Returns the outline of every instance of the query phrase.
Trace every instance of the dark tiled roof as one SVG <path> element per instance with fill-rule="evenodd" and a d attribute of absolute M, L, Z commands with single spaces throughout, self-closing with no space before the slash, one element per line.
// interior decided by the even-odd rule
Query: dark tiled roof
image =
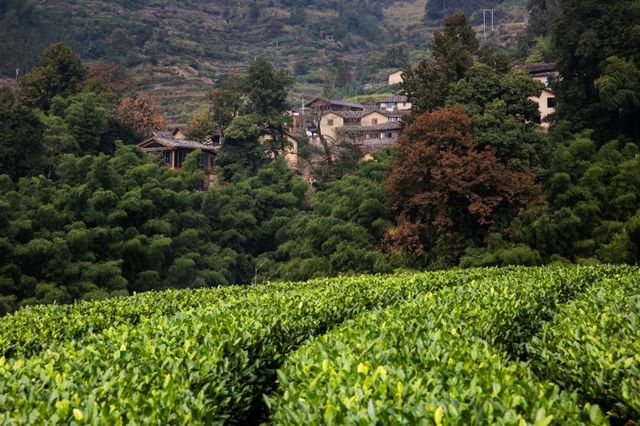
<path fill-rule="evenodd" d="M 379 98 L 379 102 L 382 103 L 392 102 L 399 103 L 404 103 L 408 101 L 408 100 L 407 96 L 403 95 L 395 95 L 391 96 L 384 96 Z"/>
<path fill-rule="evenodd" d="M 322 98 L 315 98 L 315 99 L 306 104 L 305 107 L 311 107 L 312 104 L 317 101 L 323 101 L 332 105 L 338 106 L 342 106 L 352 108 L 360 108 L 364 110 L 366 108 L 363 104 L 352 102 L 336 100 L 330 100 Z"/>
<path fill-rule="evenodd" d="M 209 151 L 215 151 L 215 148 L 213 146 L 205 145 L 201 143 L 195 141 L 176 139 L 172 137 L 172 132 L 155 132 L 152 137 L 146 140 L 138 145 L 142 145 L 151 141 L 156 141 L 162 144 L 172 148 L 176 148 L 193 149 L 193 150 L 198 149 Z"/>
<path fill-rule="evenodd" d="M 407 115 L 412 111 L 408 110 L 404 110 L 390 111 L 383 109 L 379 109 L 376 108 L 372 109 L 368 109 L 364 111 L 327 111 L 324 115 L 332 113 L 346 119 L 362 118 L 366 116 L 374 113 L 378 113 L 383 115 L 387 117 L 396 117 L 400 118 Z"/>
<path fill-rule="evenodd" d="M 388 117 L 394 117 L 401 118 L 411 113 L 411 110 L 402 110 L 392 111 L 380 110 L 381 113 Z"/>
<path fill-rule="evenodd" d="M 401 122 L 385 122 L 387 123 L 382 123 L 374 125 L 360 126 L 348 126 L 338 127 L 336 131 L 377 131 L 398 130 L 402 130 L 403 126 Z"/>
<path fill-rule="evenodd" d="M 329 111 L 322 115 L 331 114 L 329 113 L 334 114 L 346 119 L 354 118 L 357 119 L 362 117 L 372 112 L 373 111 Z"/>
<path fill-rule="evenodd" d="M 377 130 L 381 131 L 386 130 L 402 130 L 403 126 L 400 122 L 386 122 L 388 123 L 375 124 L 377 125 L 364 126 L 365 130 Z"/>
<path fill-rule="evenodd" d="M 546 75 L 554 73 L 557 71 L 557 67 L 555 63 L 534 63 L 536 64 L 532 64 L 516 65 L 514 68 L 524 69 L 528 73 L 533 76 L 538 75 Z"/>

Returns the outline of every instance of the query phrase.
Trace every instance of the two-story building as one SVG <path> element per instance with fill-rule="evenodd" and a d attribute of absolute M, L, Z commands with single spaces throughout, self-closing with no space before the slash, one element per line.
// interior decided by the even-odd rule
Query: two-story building
<path fill-rule="evenodd" d="M 361 146 L 364 154 L 369 154 L 390 145 L 394 145 L 403 130 L 402 117 L 410 111 L 389 111 L 382 109 L 371 109 L 363 111 L 337 111 L 324 113 L 320 120 L 320 132 L 332 142 L 340 139 L 349 141 Z"/>
<path fill-rule="evenodd" d="M 550 80 L 558 75 L 555 63 L 540 63 L 536 64 L 528 64 L 517 67 L 524 69 L 534 80 L 541 82 L 544 86 L 539 96 L 529 98 L 538 104 L 541 118 L 541 125 L 545 130 L 551 125 L 546 119 L 555 112 L 556 102 L 555 95 L 550 85 Z"/>

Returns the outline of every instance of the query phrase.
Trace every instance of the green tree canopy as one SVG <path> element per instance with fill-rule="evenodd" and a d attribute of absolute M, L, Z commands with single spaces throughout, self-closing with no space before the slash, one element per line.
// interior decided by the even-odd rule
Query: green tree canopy
<path fill-rule="evenodd" d="M 602 102 L 595 84 L 596 80 L 607 73 L 606 68 L 611 65 L 606 59 L 615 56 L 625 61 L 640 63 L 640 34 L 637 30 L 637 23 L 640 19 L 640 2 L 636 0 L 615 0 L 604 2 L 593 0 L 560 0 L 559 4 L 561 12 L 553 28 L 553 44 L 556 55 L 560 77 L 555 85 L 558 100 L 557 119 L 571 121 L 575 130 L 590 128 L 595 130 L 594 137 L 601 141 L 605 141 L 620 134 L 619 115 L 615 112 L 610 111 L 608 103 Z M 624 132 L 630 136 L 638 136 Z"/>
<path fill-rule="evenodd" d="M 540 122 L 540 116 L 537 104 L 529 99 L 539 95 L 543 87 L 541 83 L 535 81 L 522 70 L 513 70 L 504 74 L 496 71 L 487 65 L 478 63 L 468 69 L 464 78 L 450 86 L 450 92 L 446 101 L 447 105 L 462 104 L 473 123 L 475 142 L 481 147 L 493 147 L 503 163 L 516 170 L 524 170 L 532 168 L 540 175 L 544 175 L 547 160 L 550 154 L 549 142 L 536 127 Z"/>
<path fill-rule="evenodd" d="M 20 177 L 34 175 L 44 171 L 45 167 L 45 148 L 43 144 L 43 126 L 32 111 L 16 102 L 8 89 L 0 89 L 0 146 L 0 174 L 9 175 L 13 180 Z"/>
<path fill-rule="evenodd" d="M 17 81 L 20 88 L 18 99 L 21 104 L 31 108 L 38 108 L 44 111 L 48 110 L 54 97 L 59 96 L 65 97 L 77 93 L 81 88 L 83 81 L 88 77 L 88 70 L 74 52 L 68 47 L 61 43 L 57 43 L 42 51 L 37 67 Z"/>
<path fill-rule="evenodd" d="M 239 177 L 248 177 L 254 175 L 258 169 L 267 164 L 267 158 L 264 147 L 260 141 L 260 128 L 250 116 L 237 116 L 230 124 L 225 131 L 225 140 L 221 148 L 217 157 L 217 163 L 222 169 L 223 178 L 227 181 L 231 181 L 234 176 Z"/>
<path fill-rule="evenodd" d="M 434 32 L 434 41 L 431 46 L 433 61 L 425 59 L 414 66 L 410 66 L 404 71 L 402 87 L 413 104 L 412 112 L 414 116 L 421 113 L 430 111 L 444 105 L 449 89 L 449 85 L 461 79 L 469 67 L 473 66 L 473 56 L 480 46 L 473 29 L 469 24 L 464 14 L 457 14 L 445 19 L 445 28 L 443 32 L 438 31 Z"/>
<path fill-rule="evenodd" d="M 386 208 L 387 196 L 384 189 L 383 183 L 387 176 L 394 157 L 388 152 L 375 153 L 374 160 L 360 163 L 356 172 L 331 183 L 311 201 L 312 211 L 307 214 L 296 215 L 281 231 L 282 240 L 275 254 L 269 272 L 286 279 L 301 280 L 322 276 L 330 276 L 342 273 L 354 273 L 367 272 L 382 273 L 391 271 L 392 263 L 382 252 L 380 246 L 383 234 L 391 223 L 391 219 Z"/>

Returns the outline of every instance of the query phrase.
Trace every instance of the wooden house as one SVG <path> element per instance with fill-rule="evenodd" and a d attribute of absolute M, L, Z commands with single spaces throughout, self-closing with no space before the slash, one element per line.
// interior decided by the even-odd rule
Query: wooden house
<path fill-rule="evenodd" d="M 156 155 L 161 163 L 173 170 L 180 170 L 187 155 L 196 150 L 201 150 L 200 167 L 207 177 L 202 187 L 207 188 L 212 184 L 214 180 L 213 170 L 215 162 L 216 153 L 220 145 L 210 145 L 188 140 L 183 132 L 179 128 L 171 132 L 156 132 L 149 138 L 138 145 L 141 150 L 152 155 Z"/>

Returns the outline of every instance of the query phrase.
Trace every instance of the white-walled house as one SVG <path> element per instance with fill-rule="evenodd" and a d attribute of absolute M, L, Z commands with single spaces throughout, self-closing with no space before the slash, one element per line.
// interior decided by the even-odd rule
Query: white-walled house
<path fill-rule="evenodd" d="M 541 82 L 544 86 L 540 96 L 532 97 L 530 99 L 538 104 L 541 118 L 541 127 L 546 129 L 551 125 L 546 119 L 555 112 L 556 101 L 554 93 L 550 86 L 550 80 L 558 75 L 555 63 L 539 63 L 537 64 L 528 64 L 517 67 L 523 69 L 535 80 Z"/>
<path fill-rule="evenodd" d="M 388 85 L 401 84 L 403 81 L 403 76 L 402 76 L 404 72 L 403 70 L 398 70 L 388 75 Z"/>

